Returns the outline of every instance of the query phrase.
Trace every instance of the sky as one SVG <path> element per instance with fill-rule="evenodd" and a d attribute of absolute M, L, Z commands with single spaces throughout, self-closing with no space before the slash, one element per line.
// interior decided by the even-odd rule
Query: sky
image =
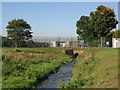
<path fill-rule="evenodd" d="M 89 12 L 95 11 L 98 5 L 104 5 L 111 8 L 115 10 L 115 14 L 118 15 L 118 3 L 116 2 L 79 2 L 2 2 L 2 35 L 5 36 L 7 35 L 6 28 L 8 21 L 10 21 L 14 19 L 24 19 L 28 23 L 31 25 L 34 38 L 35 37 L 58 37 L 58 36 L 62 37 L 66 37 L 77 36 L 76 31 L 76 24 L 77 20 L 79 20 L 82 15 L 87 16 L 91 13 Z"/>
<path fill-rule="evenodd" d="M 120 0 L 0 0 L 3 2 L 116 2 L 120 1 Z"/>

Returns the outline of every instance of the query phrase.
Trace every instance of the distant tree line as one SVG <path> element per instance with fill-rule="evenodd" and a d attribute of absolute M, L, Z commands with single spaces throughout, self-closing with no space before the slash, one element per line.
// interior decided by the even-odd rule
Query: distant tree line
<path fill-rule="evenodd" d="M 18 47 L 26 47 L 30 48 L 39 47 L 49 47 L 49 44 L 47 43 L 42 42 L 44 43 L 41 42 L 35 42 L 32 40 L 29 40 L 25 41 L 21 41 L 18 45 Z M 4 37 L 0 36 L 1 39 L 2 37 L 2 47 L 15 47 L 14 41 L 11 39 L 7 37 Z"/>

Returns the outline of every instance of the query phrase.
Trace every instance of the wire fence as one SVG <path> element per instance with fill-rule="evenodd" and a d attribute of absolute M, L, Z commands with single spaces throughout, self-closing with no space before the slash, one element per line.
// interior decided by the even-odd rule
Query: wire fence
<path fill-rule="evenodd" d="M 33 39 L 33 41 L 38 43 L 42 43 L 42 47 L 46 47 L 47 44 L 47 47 L 78 47 L 79 45 L 79 43 L 77 37 L 33 37 L 32 41 Z"/>
<path fill-rule="evenodd" d="M 48 47 L 46 48 L 55 47 L 53 48 L 61 47 L 65 48 L 69 47 L 67 48 L 82 47 L 80 48 L 85 47 L 101 47 L 101 43 L 102 43 L 102 46 L 105 47 L 112 47 L 112 38 L 103 38 L 101 42 L 101 39 L 102 38 L 88 38 L 90 39 L 85 38 L 71 37 L 34 37 L 30 40 L 19 42 L 18 46 L 21 47 L 26 47 L 30 48 L 39 47 L 44 47 L 42 48 L 46 47 L 44 48 Z M 2 41 L 2 46 L 5 47 L 15 47 L 15 43 L 10 39 L 6 38 L 3 38 Z"/>
<path fill-rule="evenodd" d="M 112 38 L 102 38 L 102 41 L 101 41 L 101 38 L 93 38 L 89 39 L 85 38 L 79 39 L 76 37 L 33 37 L 33 39 L 31 39 L 35 42 L 43 44 L 40 46 L 43 47 L 101 47 L 101 42 L 102 42 L 102 47 L 111 47 L 112 45 Z"/>
<path fill-rule="evenodd" d="M 48 42 L 48 43 L 52 41 L 78 41 L 77 37 L 33 37 L 32 41 L 33 40 L 35 42 Z"/>

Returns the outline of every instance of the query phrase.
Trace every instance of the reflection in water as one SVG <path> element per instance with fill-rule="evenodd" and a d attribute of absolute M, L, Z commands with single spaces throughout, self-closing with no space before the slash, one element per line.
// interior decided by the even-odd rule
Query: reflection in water
<path fill-rule="evenodd" d="M 48 83 L 47 83 L 43 85 L 38 85 L 37 88 L 57 88 L 58 84 L 65 82 L 64 83 L 70 82 L 71 75 L 71 71 L 74 66 L 74 65 L 76 61 L 73 61 L 69 64 L 68 64 L 61 66 L 57 73 L 53 74 L 51 74 L 48 78 Z"/>

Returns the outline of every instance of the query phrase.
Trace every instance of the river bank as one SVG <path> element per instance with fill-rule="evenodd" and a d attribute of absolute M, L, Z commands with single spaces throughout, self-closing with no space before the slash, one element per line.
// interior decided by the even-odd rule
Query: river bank
<path fill-rule="evenodd" d="M 66 55 L 62 52 L 62 49 L 60 49 L 54 48 L 56 49 L 50 48 L 51 49 L 43 48 L 20 48 L 18 49 L 22 52 L 16 52 L 15 53 L 14 48 L 7 48 L 3 49 L 3 52 L 1 56 L 3 57 L 2 60 L 2 87 L 3 89 L 10 88 L 36 88 L 36 84 L 37 86 L 39 81 L 40 82 L 48 77 L 51 73 L 55 73 L 62 65 L 69 63 L 72 61 L 72 58 Z M 45 52 L 43 53 L 37 53 L 39 52 Z"/>
<path fill-rule="evenodd" d="M 118 49 L 110 48 L 89 48 L 91 49 L 87 49 L 87 53 L 83 54 L 84 55 L 80 55 L 75 59 L 77 59 L 77 63 L 75 65 L 74 69 L 72 71 L 72 78 L 69 83 L 61 83 L 63 84 L 59 85 L 59 88 L 118 88 L 118 79 L 120 78 L 118 72 Z"/>
<path fill-rule="evenodd" d="M 57 72 L 58 73 L 54 73 L 49 76 L 47 80 L 48 82 L 42 85 L 38 85 L 37 88 L 37 89 L 42 88 L 57 88 L 59 84 L 64 82 L 65 83 L 71 82 L 70 81 L 72 75 L 71 70 L 73 69 L 74 65 L 76 62 L 77 61 L 73 61 L 68 64 L 61 66 Z"/>

